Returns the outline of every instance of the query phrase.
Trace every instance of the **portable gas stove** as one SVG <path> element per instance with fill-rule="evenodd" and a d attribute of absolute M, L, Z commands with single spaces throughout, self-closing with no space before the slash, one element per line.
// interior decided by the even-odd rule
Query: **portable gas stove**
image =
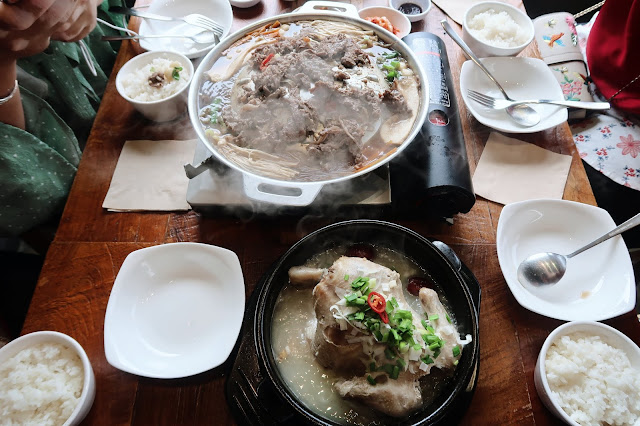
<path fill-rule="evenodd" d="M 246 195 L 243 187 L 242 174 L 217 161 L 203 143 L 197 144 L 193 164 L 199 166 L 186 165 L 185 170 L 191 179 L 188 186 L 187 200 L 194 209 L 203 213 L 225 211 L 236 212 L 244 210 L 254 213 L 298 213 L 314 209 L 324 211 L 340 208 L 355 208 L 360 211 L 384 213 L 390 211 L 397 215 L 428 215 L 451 219 L 455 214 L 468 212 L 475 202 L 464 139 L 445 46 L 440 38 L 430 33 L 411 33 L 402 40 L 413 50 L 428 76 L 430 89 L 430 104 L 427 119 L 415 140 L 399 155 L 387 164 L 369 173 L 346 181 L 325 185 L 310 205 L 302 207 L 283 207 L 275 203 L 257 202 Z"/>

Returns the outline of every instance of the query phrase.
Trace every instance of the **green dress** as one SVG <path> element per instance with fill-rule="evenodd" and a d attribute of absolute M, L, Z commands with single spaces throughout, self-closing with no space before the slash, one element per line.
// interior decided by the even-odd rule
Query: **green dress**
<path fill-rule="evenodd" d="M 92 56 L 97 76 L 93 75 L 82 54 L 78 43 L 51 42 L 47 50 L 37 55 L 19 60 L 18 76 L 26 122 L 26 131 L 0 122 L 0 237 L 17 236 L 59 215 L 63 208 L 81 157 L 81 151 L 94 119 L 120 44 L 104 42 L 99 39 L 104 35 L 114 35 L 119 32 L 104 25 L 99 24 L 84 40 Z M 109 6 L 122 5 L 122 0 L 106 0 L 99 6 L 98 17 L 119 26 L 125 25 L 121 16 L 108 14 Z"/>

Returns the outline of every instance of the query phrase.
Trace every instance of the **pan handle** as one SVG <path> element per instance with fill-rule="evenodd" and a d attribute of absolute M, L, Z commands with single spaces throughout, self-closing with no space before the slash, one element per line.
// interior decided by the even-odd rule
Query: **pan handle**
<path fill-rule="evenodd" d="M 351 4 L 333 1 L 328 1 L 317 0 L 313 1 L 309 1 L 303 4 L 300 8 L 292 13 L 317 13 L 328 12 L 341 13 L 355 18 L 359 18 L 357 7 Z"/>
<path fill-rule="evenodd" d="M 313 202 L 323 185 L 314 183 L 288 183 L 279 181 L 275 182 L 252 176 L 247 174 L 243 174 L 243 184 L 245 194 L 250 198 L 257 201 L 286 206 L 307 206 Z"/>

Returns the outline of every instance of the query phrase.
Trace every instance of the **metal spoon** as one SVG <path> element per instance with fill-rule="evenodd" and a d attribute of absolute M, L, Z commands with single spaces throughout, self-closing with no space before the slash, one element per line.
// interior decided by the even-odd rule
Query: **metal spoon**
<path fill-rule="evenodd" d="M 517 272 L 517 276 L 520 283 L 524 285 L 528 284 L 536 287 L 555 284 L 565 275 L 567 259 L 571 258 L 607 240 L 640 224 L 640 213 L 633 217 L 606 234 L 592 242 L 568 255 L 563 255 L 550 252 L 535 254 L 528 257 L 519 265 Z"/>
<path fill-rule="evenodd" d="M 462 49 L 473 62 L 480 67 L 480 68 L 499 89 L 507 100 L 515 101 L 509 97 L 506 92 L 496 79 L 492 75 L 488 69 L 484 66 L 480 60 L 469 47 L 458 35 L 449 24 L 446 19 L 441 20 L 441 24 L 445 31 Z M 517 124 L 526 127 L 530 127 L 539 123 L 541 118 L 537 111 L 525 104 L 521 104 L 508 107 L 506 111 Z"/>

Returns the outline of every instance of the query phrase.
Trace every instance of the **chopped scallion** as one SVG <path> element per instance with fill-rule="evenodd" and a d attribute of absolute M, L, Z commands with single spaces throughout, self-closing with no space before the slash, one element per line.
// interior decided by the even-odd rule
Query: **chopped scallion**
<path fill-rule="evenodd" d="M 429 315 L 428 319 L 430 320 L 428 321 L 434 321 L 439 319 L 439 315 L 437 314 L 432 314 L 434 315 Z"/>
<path fill-rule="evenodd" d="M 376 384 L 376 380 L 370 375 L 367 376 L 367 380 L 371 385 L 375 386 Z"/>
<path fill-rule="evenodd" d="M 454 357 L 458 357 L 459 356 L 461 352 L 459 346 L 457 345 L 455 346 L 453 346 L 452 351 Z"/>

